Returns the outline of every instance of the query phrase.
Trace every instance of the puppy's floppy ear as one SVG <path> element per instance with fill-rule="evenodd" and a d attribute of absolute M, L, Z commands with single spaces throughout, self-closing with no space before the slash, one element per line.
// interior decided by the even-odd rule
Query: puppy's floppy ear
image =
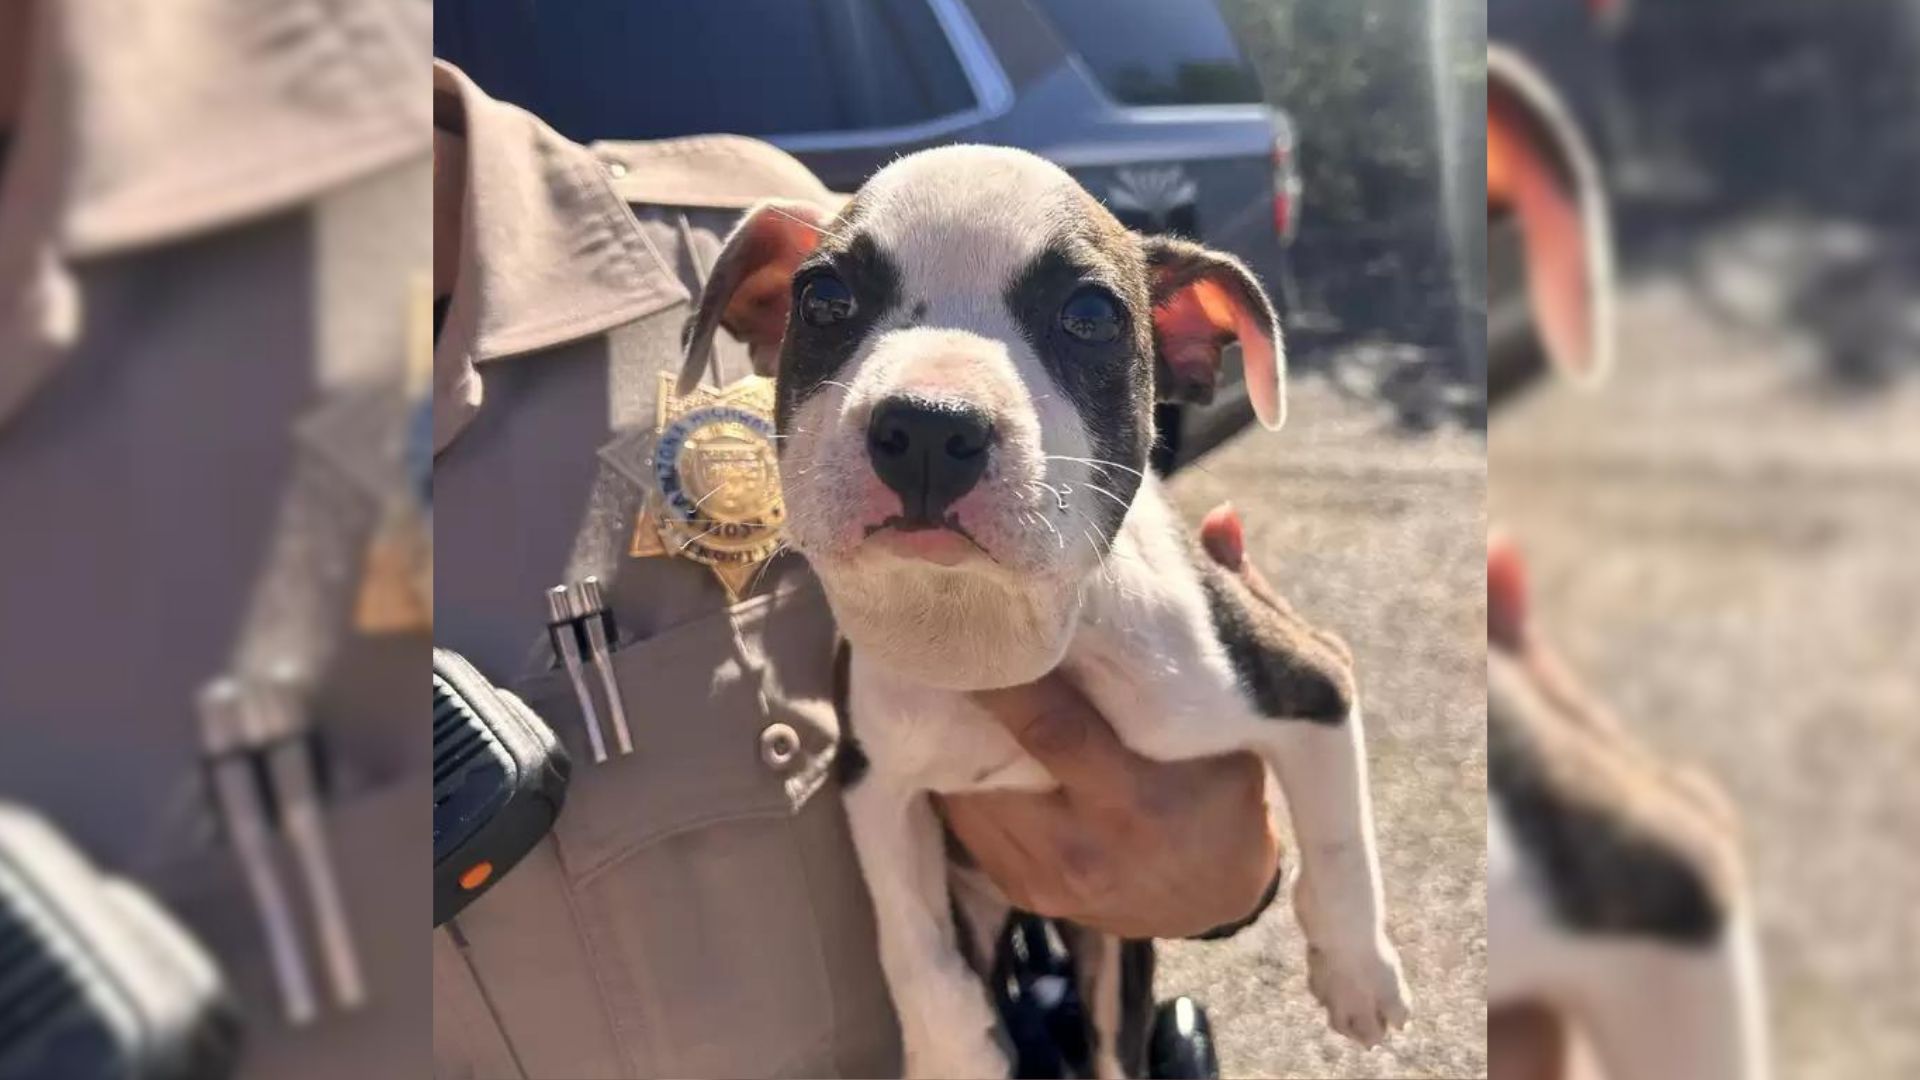
<path fill-rule="evenodd" d="M 695 380 L 706 370 L 715 330 L 722 326 L 748 345 L 757 374 L 773 375 L 791 307 L 791 280 L 796 267 L 812 253 L 832 217 L 826 209 L 811 203 L 792 200 L 767 200 L 749 210 L 729 235 L 702 291 L 696 315 L 688 330 L 687 353 L 692 362 L 684 368 L 683 381 Z"/>
<path fill-rule="evenodd" d="M 1566 108 L 1549 87 L 1506 50 L 1489 50 L 1486 125 L 1488 215 L 1509 211 L 1518 230 L 1529 310 L 1542 351 L 1555 370 L 1588 387 L 1602 381 L 1611 367 L 1614 350 L 1614 256 L 1605 191 L 1594 156 Z"/>
<path fill-rule="evenodd" d="M 1248 393 L 1257 417 L 1268 429 L 1280 429 L 1286 414 L 1284 351 L 1278 322 L 1268 297 L 1254 275 L 1237 258 L 1182 239 L 1158 236 L 1142 239 L 1152 303 L 1156 359 L 1156 394 L 1163 401 L 1210 402 L 1217 386 L 1224 346 L 1236 340 L 1241 344 Z"/>

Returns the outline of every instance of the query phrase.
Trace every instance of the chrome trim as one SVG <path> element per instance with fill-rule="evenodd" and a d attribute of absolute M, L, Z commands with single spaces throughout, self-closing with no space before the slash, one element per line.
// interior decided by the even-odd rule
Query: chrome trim
<path fill-rule="evenodd" d="M 1255 157 L 1270 159 L 1273 144 L 1272 123 L 1279 110 L 1264 104 L 1199 105 L 1115 107 L 1103 114 L 1100 126 L 1090 133 L 1091 140 L 1037 148 L 1036 152 L 1066 169 Z M 1137 137 L 1140 126 L 1166 125 L 1180 130 L 1170 138 L 1148 141 Z M 1109 123 L 1124 134 L 1119 138 L 1103 137 Z M 1214 125 L 1210 131 L 1194 131 L 1200 125 Z"/>
<path fill-rule="evenodd" d="M 1270 169 L 1270 148 L 1236 140 L 1183 136 L 1176 141 L 1147 143 L 1101 143 L 1035 147 L 1034 152 L 1065 169 L 1116 167 L 1170 163 L 1188 164 L 1211 160 L 1256 160 Z"/>
<path fill-rule="evenodd" d="M 789 152 L 824 151 L 880 147 L 937 138 L 1003 116 L 1015 101 L 1011 84 L 971 14 L 960 0 L 924 0 L 935 16 L 969 84 L 976 104 L 971 108 L 911 124 L 881 128 L 768 135 L 761 138 Z"/>
<path fill-rule="evenodd" d="M 1271 127 L 1274 117 L 1282 114 L 1267 103 L 1248 102 L 1244 103 L 1228 103 L 1138 106 L 1114 105 L 1112 111 L 1123 119 L 1138 123 L 1190 123 L 1232 121 L 1258 121 Z"/>

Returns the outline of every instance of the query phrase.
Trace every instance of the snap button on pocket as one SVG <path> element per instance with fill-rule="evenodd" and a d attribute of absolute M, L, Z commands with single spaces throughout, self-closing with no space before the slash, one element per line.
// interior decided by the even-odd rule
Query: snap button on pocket
<path fill-rule="evenodd" d="M 777 770 L 784 769 L 794 761 L 800 749 L 799 736 L 793 727 L 785 723 L 774 723 L 762 730 L 760 742 L 763 761 L 770 767 Z"/>

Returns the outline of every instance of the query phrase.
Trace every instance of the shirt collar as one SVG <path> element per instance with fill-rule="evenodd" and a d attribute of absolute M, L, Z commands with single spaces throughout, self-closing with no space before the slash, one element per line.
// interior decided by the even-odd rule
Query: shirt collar
<path fill-rule="evenodd" d="M 81 309 L 68 264 L 225 228 L 296 206 L 332 189 L 428 153 L 430 136 L 426 106 L 417 89 L 417 60 L 430 49 L 430 16 L 421 5 L 390 0 L 178 0 L 150 9 L 111 0 L 46 0 L 36 5 L 26 102 L 0 196 L 0 423 L 10 416 L 59 364 L 78 331 Z"/>
<path fill-rule="evenodd" d="M 59 237 L 69 255 L 81 257 L 166 241 L 285 209 L 335 187 L 428 151 L 430 134 L 413 67 L 429 47 L 430 29 L 407 5 L 387 0 L 175 0 L 160 10 L 138 12 L 110 0 L 62 0 L 39 7 L 57 13 L 44 57 L 63 75 L 53 120 L 67 135 Z"/>
<path fill-rule="evenodd" d="M 434 68 L 434 124 L 463 136 L 466 147 L 461 219 L 462 241 L 454 297 L 442 345 L 462 345 L 474 363 L 540 350 L 605 331 L 689 300 L 689 294 L 644 235 L 635 217 L 614 189 L 608 168 L 591 150 L 569 141 L 524 110 L 488 97 L 464 73 L 442 60 Z"/>
<path fill-rule="evenodd" d="M 610 170 L 591 150 L 569 141 L 523 109 L 491 98 L 456 67 L 437 59 L 433 76 L 433 124 L 463 137 L 459 257 L 450 308 L 434 354 L 435 450 L 444 449 L 479 410 L 483 389 L 476 366 L 600 334 L 689 300 L 689 293 L 646 238 L 636 218 L 614 190 Z"/>

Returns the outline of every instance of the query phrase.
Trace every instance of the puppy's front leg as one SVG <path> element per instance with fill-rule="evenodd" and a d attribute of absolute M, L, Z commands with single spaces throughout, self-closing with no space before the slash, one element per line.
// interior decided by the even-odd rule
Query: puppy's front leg
<path fill-rule="evenodd" d="M 1293 903 L 1309 947 L 1309 986 L 1326 1009 L 1334 1029 L 1368 1047 L 1378 1044 L 1390 1030 L 1403 1026 L 1409 1015 L 1408 995 L 1396 950 L 1385 934 L 1381 879 L 1375 852 L 1362 720 L 1357 706 L 1341 721 L 1273 720 L 1265 744 L 1287 801 L 1299 849 L 1301 872 Z"/>
<path fill-rule="evenodd" d="M 966 964 L 953 923 L 941 829 L 927 793 L 888 783 L 883 776 L 870 775 L 844 792 L 852 835 L 875 909 L 881 963 L 901 1026 L 907 1077 L 1005 1078 L 1010 1074 L 1011 1060 L 998 1038 L 998 1021 L 980 979 Z"/>

